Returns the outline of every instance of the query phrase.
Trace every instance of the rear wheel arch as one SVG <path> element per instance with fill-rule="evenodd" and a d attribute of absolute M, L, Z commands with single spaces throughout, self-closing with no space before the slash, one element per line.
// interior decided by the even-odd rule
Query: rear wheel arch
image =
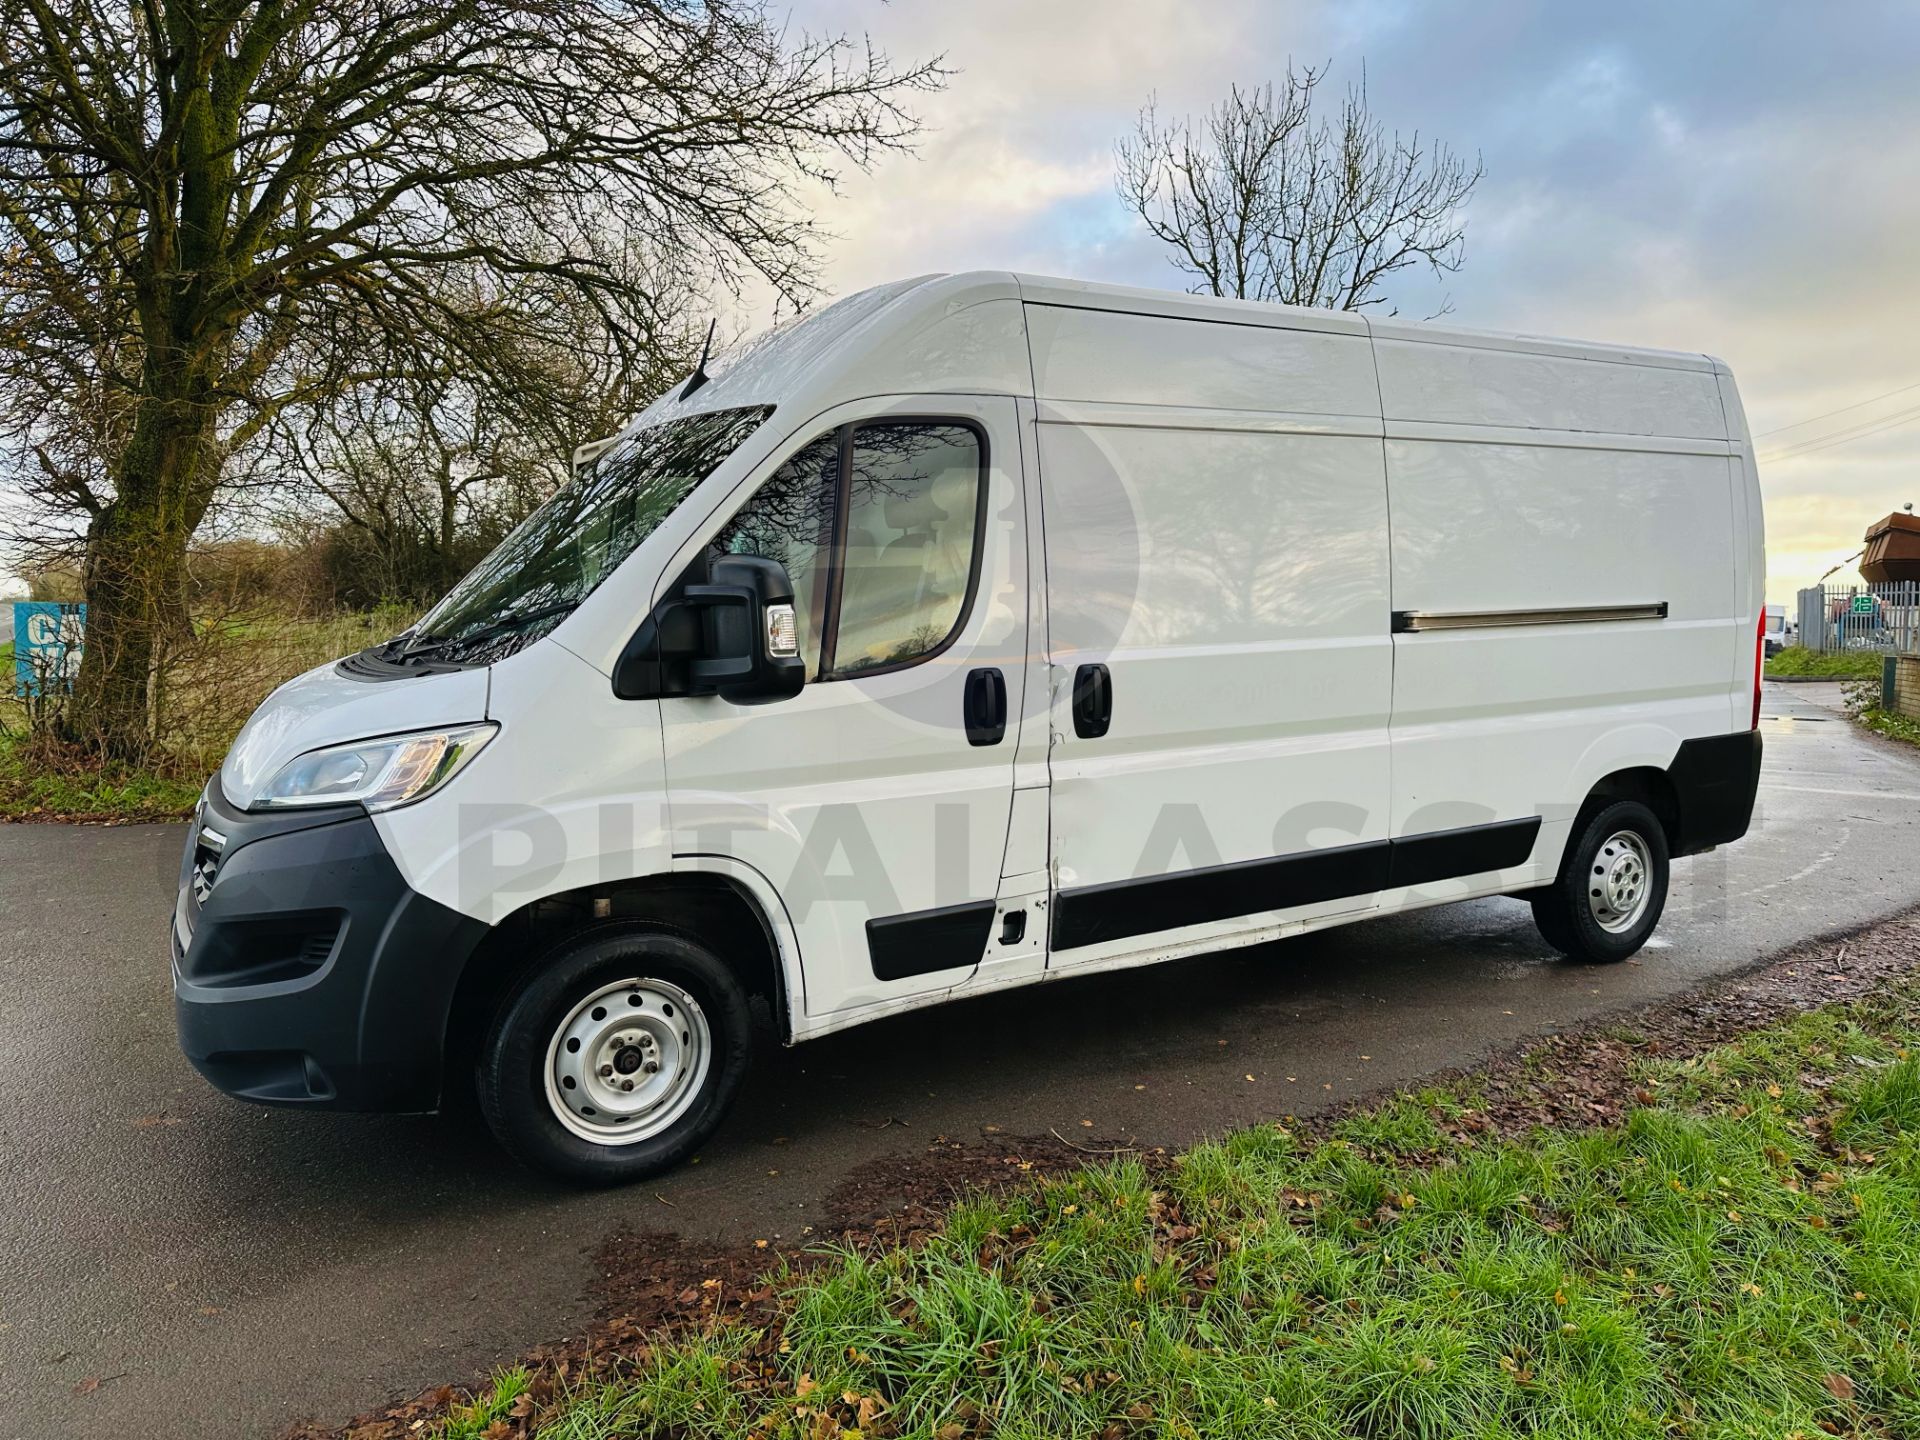
<path fill-rule="evenodd" d="M 1651 766 L 1638 766 L 1619 770 L 1602 777 L 1591 789 L 1582 805 L 1580 815 L 1585 818 L 1617 800 L 1634 800 L 1647 806 L 1661 823 L 1671 852 L 1680 853 L 1681 812 L 1677 790 L 1666 770 Z"/>

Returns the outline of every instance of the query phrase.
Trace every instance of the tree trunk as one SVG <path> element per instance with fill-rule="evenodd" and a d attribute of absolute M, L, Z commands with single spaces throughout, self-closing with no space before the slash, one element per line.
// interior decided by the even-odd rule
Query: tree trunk
<path fill-rule="evenodd" d="M 138 762 L 148 757 L 155 739 L 151 703 L 155 672 L 170 634 L 180 621 L 187 544 L 211 497 L 199 459 L 213 431 L 209 407 L 147 399 L 116 471 L 116 496 L 88 528 L 82 579 L 87 605 L 82 661 L 64 728 L 69 739 L 109 759 Z"/>

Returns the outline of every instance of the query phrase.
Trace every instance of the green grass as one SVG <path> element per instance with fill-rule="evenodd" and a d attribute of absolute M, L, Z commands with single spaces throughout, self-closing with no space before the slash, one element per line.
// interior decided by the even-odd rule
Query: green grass
<path fill-rule="evenodd" d="M 204 781 L 116 767 L 71 771 L 51 769 L 34 761 L 28 744 L 17 734 L 0 734 L 0 819 L 65 818 L 160 819 L 185 815 L 192 810 Z"/>
<path fill-rule="evenodd" d="M 1831 679 L 1876 678 L 1881 674 L 1883 657 L 1878 651 L 1819 651 L 1799 646 L 1786 647 L 1765 661 L 1764 674 L 1770 678 L 1794 677 Z"/>
<path fill-rule="evenodd" d="M 528 1391 L 530 1375 L 523 1366 L 497 1372 L 491 1384 L 466 1404 L 453 1406 L 438 1433 L 446 1440 L 483 1440 L 489 1428 L 509 1417 L 516 1400 Z"/>
<path fill-rule="evenodd" d="M 1856 721 L 1865 727 L 1889 738 L 1913 744 L 1920 744 L 1920 721 L 1901 713 L 1880 708 L 1876 705 L 1860 709 L 1853 714 Z"/>
<path fill-rule="evenodd" d="M 954 1209 L 943 1232 L 917 1250 L 851 1250 L 784 1286 L 781 1324 L 767 1334 L 725 1324 L 657 1344 L 625 1374 L 574 1390 L 536 1432 L 547 1440 L 637 1436 L 1213 1437 L 1772 1437 L 1920 1433 L 1920 1033 L 1920 996 L 1913 990 L 1811 1014 L 1687 1063 L 1648 1063 L 1635 1083 L 1651 1098 L 1618 1130 L 1538 1132 L 1524 1141 L 1458 1140 L 1449 1124 L 1468 1092 L 1425 1092 L 1349 1118 L 1316 1144 L 1269 1124 L 1196 1147 L 1158 1177 L 1125 1159 Z"/>

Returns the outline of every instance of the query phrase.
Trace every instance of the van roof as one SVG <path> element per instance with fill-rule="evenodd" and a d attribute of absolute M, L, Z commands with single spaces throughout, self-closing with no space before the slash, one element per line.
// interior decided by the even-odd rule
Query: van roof
<path fill-rule="evenodd" d="M 1364 314 L 1012 272 L 986 270 L 916 276 L 860 291 L 769 328 L 724 362 L 711 382 L 683 400 L 684 377 L 635 419 L 635 427 L 701 411 L 799 397 L 810 378 L 854 352 L 849 342 L 865 331 L 859 349 L 872 342 L 874 366 L 884 374 L 893 353 L 962 312 L 993 301 L 1150 315 L 1217 323 L 1363 335 L 1388 343 L 1442 345 L 1667 369 L 1728 373 L 1724 364 L 1708 355 L 1368 316 Z M 988 378 L 970 388 L 996 391 L 1004 387 Z"/>
<path fill-rule="evenodd" d="M 1265 325 L 1281 328 L 1373 333 L 1374 338 L 1452 345 L 1697 370 L 1716 369 L 1714 357 L 1702 353 L 1579 340 L 1521 332 L 1508 332 L 1310 307 L 1015 273 L 1007 275 L 1028 303 L 1104 309 L 1228 323 Z M 977 280 L 981 275 L 924 278 Z"/>

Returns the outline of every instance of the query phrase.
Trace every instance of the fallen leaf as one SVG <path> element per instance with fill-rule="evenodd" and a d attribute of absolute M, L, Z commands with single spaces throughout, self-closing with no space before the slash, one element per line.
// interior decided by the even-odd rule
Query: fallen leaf
<path fill-rule="evenodd" d="M 1851 1400 L 1855 1393 L 1855 1385 L 1848 1376 L 1838 1373 L 1829 1373 L 1824 1377 L 1823 1384 L 1836 1398 L 1843 1400 Z"/>

